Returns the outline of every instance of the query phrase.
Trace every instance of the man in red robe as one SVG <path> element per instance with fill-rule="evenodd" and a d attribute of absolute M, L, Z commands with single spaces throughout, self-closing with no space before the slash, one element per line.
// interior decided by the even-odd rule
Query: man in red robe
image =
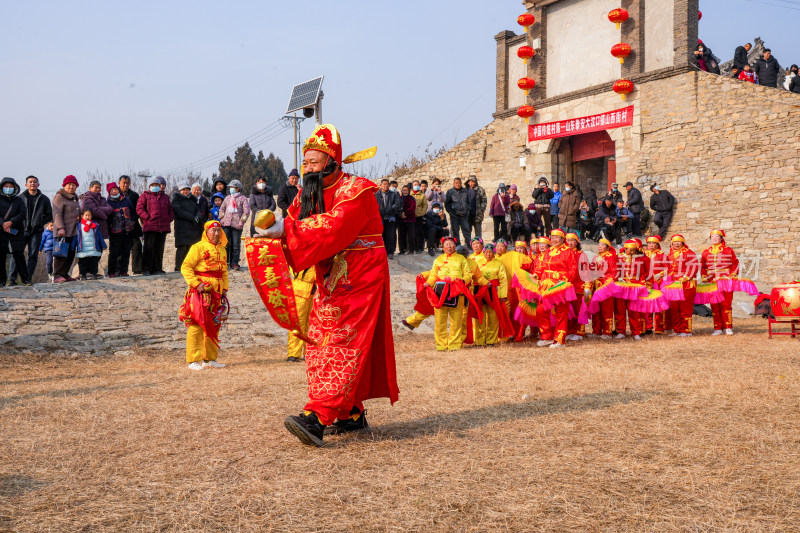
<path fill-rule="evenodd" d="M 390 307 L 390 288 L 387 256 L 382 237 L 382 221 L 375 198 L 376 185 L 366 179 L 342 172 L 342 151 L 339 133 L 333 125 L 318 125 L 304 145 L 303 186 L 291 205 L 285 219 L 277 219 L 272 227 L 260 232 L 265 237 L 282 238 L 284 252 L 288 262 L 295 272 L 316 266 L 317 295 L 313 302 L 308 335 L 317 345 L 307 347 L 306 359 L 309 401 L 300 415 L 285 419 L 285 427 L 307 445 L 322 446 L 323 432 L 338 433 L 368 429 L 363 400 L 388 397 L 393 404 L 398 397 Z"/>
<path fill-rule="evenodd" d="M 724 278 L 730 278 L 738 275 L 739 263 L 735 253 L 725 242 L 725 231 L 720 229 L 715 229 L 710 232 L 711 246 L 702 252 L 701 267 L 701 276 L 704 281 L 709 282 Z M 724 333 L 728 335 L 733 335 L 732 324 L 732 301 L 733 291 L 722 291 L 723 301 L 715 304 L 711 304 L 714 327 L 713 335 L 720 335 Z"/>

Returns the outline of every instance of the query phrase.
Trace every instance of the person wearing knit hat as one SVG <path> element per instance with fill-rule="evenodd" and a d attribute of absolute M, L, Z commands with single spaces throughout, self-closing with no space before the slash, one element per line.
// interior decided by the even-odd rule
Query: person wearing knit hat
<path fill-rule="evenodd" d="M 660 290 L 669 266 L 666 253 L 661 250 L 660 244 L 662 240 L 658 234 L 647 238 L 644 253 L 650 259 L 651 275 L 652 279 L 649 284 L 649 287 L 656 290 Z M 666 330 L 672 328 L 671 316 L 668 309 L 654 314 L 647 314 L 645 318 L 645 335 L 653 333 L 661 335 L 665 334 Z"/>
<path fill-rule="evenodd" d="M 545 253 L 541 254 L 542 259 L 534 273 L 540 279 L 540 287 L 551 289 L 562 282 L 570 283 L 575 278 L 578 267 L 575 253 L 564 244 L 566 234 L 559 229 L 553 229 L 550 236 L 552 247 Z M 566 340 L 570 304 L 560 291 L 556 295 L 560 297 L 549 302 L 543 298 L 541 307 L 537 308 L 541 338 L 537 345 L 553 348 L 562 348 Z M 555 318 L 555 328 L 551 323 Z M 542 313 L 538 313 L 541 308 Z"/>
<path fill-rule="evenodd" d="M 584 339 L 585 333 L 585 324 L 579 323 L 579 318 L 581 306 L 583 300 L 582 295 L 585 297 L 591 294 L 591 280 L 585 280 L 583 279 L 589 271 L 588 268 L 588 260 L 585 254 L 581 249 L 580 238 L 576 233 L 570 232 L 565 235 L 568 248 L 574 253 L 578 266 L 574 276 L 571 281 L 577 297 L 570 303 L 573 309 L 572 318 L 569 318 L 566 339 L 573 341 L 580 341 Z"/>
<path fill-rule="evenodd" d="M 112 212 L 107 221 L 109 234 L 109 250 L 107 274 L 110 279 L 121 276 L 128 276 L 128 267 L 135 234 L 135 206 L 129 197 L 122 194 L 117 182 L 110 182 L 106 187 L 108 194 L 108 204 L 112 208 Z"/>
<path fill-rule="evenodd" d="M 593 270 L 602 274 L 592 282 L 592 289 L 593 293 L 602 287 L 614 281 L 617 277 L 617 253 L 611 241 L 603 237 L 598 242 L 598 253 L 593 259 Z M 604 340 L 611 340 L 614 327 L 614 297 L 609 297 L 597 303 L 599 310 L 592 315 L 592 333 Z"/>
<path fill-rule="evenodd" d="M 640 242 L 636 239 L 628 239 L 624 244 L 618 267 L 618 279 L 623 282 L 647 286 L 651 276 L 650 261 L 642 251 Z M 645 315 L 630 308 L 633 300 L 617 297 L 614 310 L 617 334 L 615 338 L 621 339 L 626 337 L 626 322 L 630 324 L 631 334 L 635 340 L 641 340 L 641 336 L 645 330 Z"/>
<path fill-rule="evenodd" d="M 714 229 L 710 233 L 711 246 L 702 252 L 701 259 L 701 278 L 706 282 L 715 282 L 721 279 L 729 279 L 737 276 L 739 272 L 739 263 L 735 252 L 725 244 L 725 231 L 720 229 Z M 723 301 L 711 304 L 714 327 L 713 336 L 724 334 L 733 335 L 732 324 L 732 302 L 733 292 L 719 289 L 723 296 Z"/>
<path fill-rule="evenodd" d="M 280 185 L 278 189 L 277 197 L 276 201 L 277 205 L 281 210 L 283 218 L 286 218 L 289 207 L 298 193 L 299 173 L 297 169 L 292 169 L 289 174 L 286 182 Z"/>
<path fill-rule="evenodd" d="M 63 179 L 62 188 L 54 196 L 52 204 L 54 229 L 53 227 L 54 238 L 57 244 L 62 238 L 68 249 L 67 257 L 59 257 L 54 254 L 53 263 L 53 274 L 55 283 L 61 283 L 76 280 L 68 275 L 73 263 L 77 247 L 76 237 L 78 228 L 78 221 L 80 217 L 80 206 L 78 197 L 75 193 L 78 186 L 78 181 L 74 175 L 68 175 Z"/>
<path fill-rule="evenodd" d="M 202 214 L 197 200 L 191 193 L 190 183 L 188 179 L 179 179 L 176 185 L 177 190 L 172 193 L 171 200 L 174 216 L 174 243 L 176 250 L 174 270 L 179 271 L 192 245 L 200 241 L 202 237 L 201 223 L 206 222 L 201 220 Z"/>
<path fill-rule="evenodd" d="M 670 305 L 670 312 L 673 332 L 670 336 L 688 337 L 692 335 L 692 319 L 697 282 L 696 278 L 699 270 L 699 264 L 696 254 L 686 246 L 685 238 L 679 234 L 675 234 L 671 239 L 671 249 L 666 259 L 670 264 L 666 276 L 670 278 L 674 284 L 678 284 L 683 296 L 682 300 L 671 300 Z"/>
<path fill-rule="evenodd" d="M 164 274 L 163 265 L 164 248 L 167 234 L 171 232 L 171 224 L 174 218 L 174 211 L 170 199 L 163 191 L 161 181 L 164 179 L 159 176 L 148 178 L 148 190 L 141 194 L 137 203 L 136 211 L 142 221 L 143 231 L 142 273 L 144 276 Z"/>

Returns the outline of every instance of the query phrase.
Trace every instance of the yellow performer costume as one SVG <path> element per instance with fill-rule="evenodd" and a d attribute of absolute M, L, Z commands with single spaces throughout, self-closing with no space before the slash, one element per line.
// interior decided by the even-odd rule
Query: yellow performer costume
<path fill-rule="evenodd" d="M 469 282 L 466 283 L 469 288 L 487 285 L 487 282 L 482 273 L 480 263 L 473 257 L 477 254 L 471 254 L 466 260 L 472 273 L 472 276 Z M 468 303 L 465 301 L 464 310 L 462 314 L 461 342 L 462 346 L 467 336 L 468 314 Z M 479 257 L 485 261 L 483 254 L 479 254 Z"/>
<path fill-rule="evenodd" d="M 499 321 L 497 315 L 493 309 L 487 305 L 483 305 L 484 318 L 482 324 L 473 318 L 473 330 L 475 333 L 475 345 L 492 345 L 498 342 L 499 334 Z M 496 288 L 498 297 L 502 299 L 507 298 L 509 285 L 505 266 L 496 257 L 486 263 L 481 270 L 487 284 L 496 279 L 499 283 Z"/>
<path fill-rule="evenodd" d="M 463 324 L 462 317 L 466 309 L 461 302 L 460 297 L 456 307 L 442 307 L 434 310 L 436 349 L 440 351 L 449 350 L 453 351 L 461 348 Z M 472 271 L 466 258 L 458 253 L 449 254 L 445 253 L 436 258 L 427 280 L 428 286 L 435 287 L 436 281 L 448 281 L 448 279 L 461 279 L 468 285 L 472 278 Z"/>
<path fill-rule="evenodd" d="M 301 330 L 304 334 L 308 333 L 310 314 L 313 302 L 313 294 L 316 281 L 316 270 L 313 266 L 299 273 L 293 273 L 294 277 L 292 282 L 299 322 Z M 305 355 L 306 343 L 301 339 L 288 331 L 288 355 L 287 360 L 292 361 L 300 361 Z"/>
<path fill-rule="evenodd" d="M 418 328 L 422 322 L 431 316 L 418 312 L 420 311 L 415 311 L 413 314 L 405 319 L 404 324 L 412 330 Z M 420 274 L 423 278 L 427 280 L 430 274 L 430 271 L 426 271 Z"/>
<path fill-rule="evenodd" d="M 189 287 L 179 313 L 181 320 L 187 324 L 186 359 L 187 363 L 198 363 L 204 361 L 216 361 L 219 349 L 217 337 L 221 323 L 205 320 L 205 324 L 198 323 L 198 317 L 202 310 L 198 309 L 200 303 L 204 302 L 207 313 L 214 314 L 217 309 L 213 309 L 214 302 L 219 303 L 219 298 L 227 292 L 229 286 L 226 249 L 227 239 L 218 221 L 209 221 L 205 224 L 202 240 L 191 247 L 181 267 L 181 272 Z M 220 228 L 220 243 L 214 244 L 210 241 L 207 233 L 210 228 Z M 205 286 L 205 291 L 201 292 L 198 288 L 201 284 Z"/>

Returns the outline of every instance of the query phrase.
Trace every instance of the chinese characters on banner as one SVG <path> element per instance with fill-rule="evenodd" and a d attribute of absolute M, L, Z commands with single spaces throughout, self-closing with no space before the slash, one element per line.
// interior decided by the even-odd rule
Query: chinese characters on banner
<path fill-rule="evenodd" d="M 535 125 L 529 125 L 528 140 L 530 142 L 553 138 L 569 136 L 627 126 L 631 126 L 633 121 L 633 112 L 634 106 L 629 106 L 625 108 L 596 115 Z"/>
<path fill-rule="evenodd" d="M 279 326 L 290 331 L 308 343 L 315 344 L 302 332 L 296 307 L 291 275 L 282 248 L 280 239 L 252 238 L 245 238 L 245 252 L 250 273 L 257 291 L 273 319 Z"/>

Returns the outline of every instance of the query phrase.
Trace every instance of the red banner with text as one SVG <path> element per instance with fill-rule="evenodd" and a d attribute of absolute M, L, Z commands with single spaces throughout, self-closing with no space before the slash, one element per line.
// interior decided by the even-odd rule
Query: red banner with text
<path fill-rule="evenodd" d="M 552 138 L 563 137 L 604 130 L 625 126 L 632 126 L 633 116 L 634 105 L 628 107 L 595 115 L 541 124 L 528 125 L 529 142 L 537 141 Z"/>

